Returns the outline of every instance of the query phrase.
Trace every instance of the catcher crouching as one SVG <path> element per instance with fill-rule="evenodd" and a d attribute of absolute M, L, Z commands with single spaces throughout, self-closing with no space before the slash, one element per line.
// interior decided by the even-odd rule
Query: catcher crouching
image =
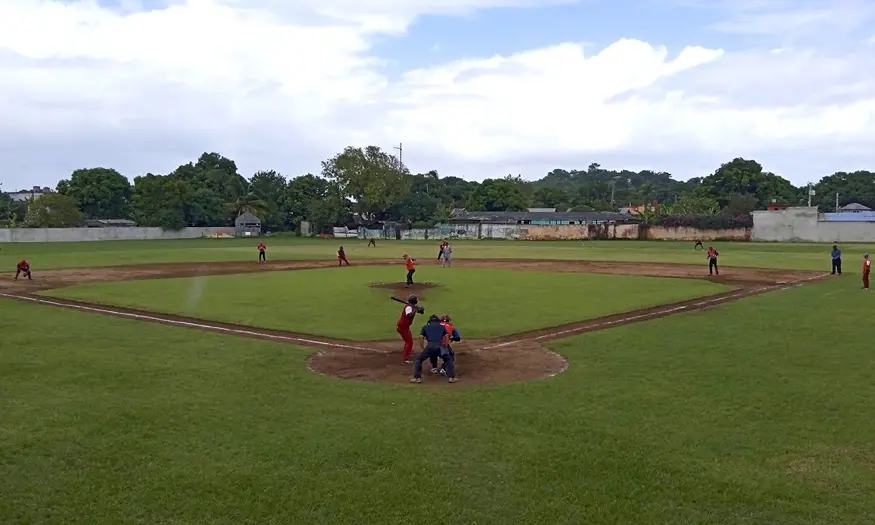
<path fill-rule="evenodd" d="M 424 361 L 428 360 L 432 362 L 436 373 L 436 361 L 438 357 L 443 358 L 446 375 L 450 384 L 457 381 L 455 374 L 454 360 L 447 346 L 451 335 L 444 326 L 437 315 L 430 315 L 427 324 L 422 327 L 419 338 L 421 350 L 415 361 L 413 376 L 410 380 L 411 383 L 422 383 L 422 370 Z"/>

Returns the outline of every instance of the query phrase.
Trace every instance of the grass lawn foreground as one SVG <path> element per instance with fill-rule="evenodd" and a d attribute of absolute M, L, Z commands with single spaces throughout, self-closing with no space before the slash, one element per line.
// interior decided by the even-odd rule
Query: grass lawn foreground
<path fill-rule="evenodd" d="M 274 523 L 401 525 L 673 524 L 854 525 L 875 522 L 875 363 L 869 324 L 859 316 L 870 308 L 872 297 L 859 291 L 857 280 L 844 278 L 747 299 L 721 307 L 583 335 L 552 344 L 570 360 L 569 371 L 547 381 L 435 391 L 324 378 L 306 370 L 306 350 L 284 345 L 0 300 L 7 326 L 0 355 L 0 514 L 9 523 L 74 524 L 111 523 L 123 525 L 162 523 L 228 525 Z"/>
<path fill-rule="evenodd" d="M 401 307 L 388 299 L 393 290 L 370 288 L 369 283 L 402 281 L 403 275 L 398 268 L 374 267 L 345 267 L 341 269 L 327 269 L 105 283 L 90 283 L 49 291 L 48 295 L 85 301 L 226 322 L 355 340 L 376 340 L 396 337 L 394 326 Z M 440 283 L 440 288 L 426 290 L 423 305 L 429 313 L 451 312 L 463 336 L 471 338 L 493 337 L 558 325 L 728 291 L 728 287 L 700 280 L 628 276 L 457 268 L 447 269 L 424 267 L 417 276 L 424 282 Z"/>

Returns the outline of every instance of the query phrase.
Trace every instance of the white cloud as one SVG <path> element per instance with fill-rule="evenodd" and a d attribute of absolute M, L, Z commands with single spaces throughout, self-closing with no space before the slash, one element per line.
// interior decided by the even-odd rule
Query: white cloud
<path fill-rule="evenodd" d="M 371 47 L 375 39 L 405 32 L 416 16 L 431 13 L 467 13 L 483 7 L 544 4 L 533 0 L 301 0 L 179 0 L 166 9 L 144 12 L 131 0 L 117 10 L 108 10 L 91 1 L 66 4 L 44 0 L 4 0 L 0 6 L 0 149 L 16 182 L 5 185 L 31 185 L 28 176 L 50 185 L 73 169 L 88 165 L 112 165 L 132 176 L 148 171 L 164 172 L 206 150 L 216 150 L 236 159 L 244 170 L 277 169 L 291 174 L 318 170 L 320 161 L 349 144 L 405 144 L 405 158 L 414 170 L 432 169 L 477 178 L 515 173 L 536 178 L 555 166 L 583 167 L 593 160 L 615 167 L 654 167 L 688 177 L 737 155 L 757 156 L 768 168 L 800 181 L 820 175 L 823 169 L 856 169 L 856 164 L 873 160 L 875 129 L 875 58 L 865 46 L 839 52 L 802 45 L 769 45 L 740 53 L 694 46 L 670 50 L 633 39 L 620 40 L 590 55 L 583 44 L 566 43 L 510 55 L 449 62 L 388 77 Z M 813 147 L 828 161 L 809 158 Z"/>

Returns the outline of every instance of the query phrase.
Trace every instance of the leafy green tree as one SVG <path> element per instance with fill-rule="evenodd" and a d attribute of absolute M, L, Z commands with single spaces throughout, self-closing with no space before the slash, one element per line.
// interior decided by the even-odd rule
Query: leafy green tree
<path fill-rule="evenodd" d="M 505 179 L 487 179 L 471 193 L 466 208 L 471 211 L 524 211 L 529 207 L 526 193 L 521 182 L 513 179 L 503 178 Z"/>
<path fill-rule="evenodd" d="M 68 196 L 76 200 L 86 219 L 117 219 L 126 218 L 128 213 L 131 195 L 131 186 L 129 180 L 115 170 L 101 167 L 75 170 L 69 179 L 60 180 L 56 189 L 57 193 Z"/>
<path fill-rule="evenodd" d="M 78 203 L 74 198 L 58 193 L 49 193 L 35 199 L 29 203 L 27 213 L 24 222 L 24 227 L 35 228 L 62 228 L 79 227 L 84 225 L 84 215 L 79 209 Z"/>
<path fill-rule="evenodd" d="M 703 179 L 697 190 L 699 195 L 715 199 L 722 207 L 726 207 L 732 195 L 750 195 L 756 198 L 758 206 L 764 206 L 774 199 L 783 202 L 792 202 L 796 200 L 798 191 L 789 181 L 772 173 L 763 171 L 762 167 L 757 161 L 737 158 L 730 162 L 722 164 L 714 173 Z"/>
<path fill-rule="evenodd" d="M 713 198 L 690 195 L 685 195 L 679 198 L 677 202 L 670 206 L 669 215 L 684 215 L 688 216 L 703 215 L 716 215 L 721 211 L 718 202 Z"/>
<path fill-rule="evenodd" d="M 747 194 L 735 194 L 730 196 L 727 205 L 723 211 L 725 215 L 732 217 L 746 216 L 748 215 L 759 207 L 759 203 L 756 196 Z"/>
<path fill-rule="evenodd" d="M 383 151 L 378 146 L 369 146 L 364 149 L 348 147 L 341 153 L 322 163 L 322 173 L 325 178 L 336 183 L 343 196 L 354 200 L 356 209 L 361 217 L 369 220 L 380 217 L 392 208 L 392 206 L 407 196 L 410 190 L 409 171 L 397 158 Z"/>
<path fill-rule="evenodd" d="M 233 219 L 244 213 L 251 213 L 260 218 L 264 217 L 267 213 L 268 209 L 268 204 L 258 190 L 250 183 L 241 178 L 235 181 L 236 186 L 233 191 L 232 196 L 232 200 L 228 204 Z"/>
<path fill-rule="evenodd" d="M 817 192 L 812 204 L 820 206 L 825 211 L 834 211 L 836 194 L 839 198 L 839 206 L 843 206 L 852 202 L 856 202 L 875 209 L 875 173 L 868 171 L 857 171 L 853 172 L 838 172 L 822 178 L 813 188 Z M 807 187 L 803 192 L 807 200 Z"/>
<path fill-rule="evenodd" d="M 193 193 L 188 182 L 178 177 L 148 174 L 135 178 L 132 193 L 132 219 L 142 226 L 159 227 L 170 230 L 178 230 L 188 226 L 185 215 L 186 205 Z"/>
<path fill-rule="evenodd" d="M 310 174 L 292 178 L 287 184 L 283 194 L 278 200 L 280 211 L 284 215 L 286 224 L 298 226 L 300 222 L 309 218 L 314 207 L 314 203 L 318 203 L 327 198 L 330 184 L 327 180 Z"/>
<path fill-rule="evenodd" d="M 307 214 L 308 218 L 312 223 L 314 231 L 321 233 L 329 233 L 332 227 L 349 224 L 352 212 L 352 208 L 351 204 L 344 196 L 340 187 L 336 184 L 329 184 L 326 189 L 324 196 L 321 200 L 313 200 L 310 204 L 310 209 Z"/>
<path fill-rule="evenodd" d="M 264 214 L 261 218 L 263 227 L 270 230 L 281 229 L 285 224 L 285 215 L 281 210 L 279 202 L 282 198 L 286 190 L 287 182 L 286 178 L 276 172 L 272 171 L 260 171 L 254 174 L 250 182 L 252 190 L 265 204 Z"/>
<path fill-rule="evenodd" d="M 571 199 L 567 191 L 561 188 L 539 187 L 533 191 L 533 207 L 538 207 L 555 208 L 560 211 L 564 211 L 569 205 Z"/>

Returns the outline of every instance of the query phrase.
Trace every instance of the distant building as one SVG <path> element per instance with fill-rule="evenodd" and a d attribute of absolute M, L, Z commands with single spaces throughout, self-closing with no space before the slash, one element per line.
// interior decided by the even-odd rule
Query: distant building
<path fill-rule="evenodd" d="M 32 189 L 26 190 L 21 190 L 13 192 L 8 192 L 7 194 L 12 200 L 21 202 L 29 200 L 34 200 L 46 194 L 54 192 L 50 188 L 46 187 L 41 188 L 35 185 Z"/>
<path fill-rule="evenodd" d="M 867 212 L 872 211 L 872 209 L 866 206 L 859 203 L 850 203 L 846 205 L 839 208 L 839 212 L 844 213 L 848 213 L 848 212 L 852 213 Z"/>
<path fill-rule="evenodd" d="M 632 205 L 631 203 L 627 206 L 619 208 L 619 212 L 622 214 L 631 215 L 641 214 L 642 213 L 649 208 L 654 209 L 659 206 L 659 201 L 653 201 L 652 203 L 646 204 Z"/>
<path fill-rule="evenodd" d="M 767 205 L 767 210 L 770 211 L 780 211 L 788 209 L 790 207 L 789 204 L 773 203 L 771 203 Z"/>
<path fill-rule="evenodd" d="M 260 236 L 262 231 L 261 220 L 256 216 L 248 211 L 238 216 L 235 220 L 236 236 Z"/>
<path fill-rule="evenodd" d="M 527 211 L 533 213 L 554 213 L 558 210 L 555 208 L 528 208 Z"/>

